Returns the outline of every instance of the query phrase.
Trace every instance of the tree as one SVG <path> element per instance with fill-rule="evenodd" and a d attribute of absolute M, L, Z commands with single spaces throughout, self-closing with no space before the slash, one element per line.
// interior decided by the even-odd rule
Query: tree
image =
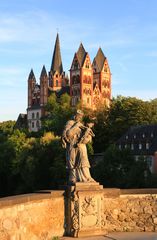
<path fill-rule="evenodd" d="M 123 150 L 119 150 L 115 145 L 111 145 L 105 152 L 103 161 L 102 161 L 98 163 L 97 164 L 93 170 L 93 175 L 95 179 L 106 187 L 130 188 L 137 188 L 146 187 L 146 183 L 145 179 L 146 175 L 149 179 L 150 173 L 150 172 L 147 164 L 145 160 L 142 158 L 137 161 L 135 159 L 131 154 L 129 150 L 127 149 Z"/>
<path fill-rule="evenodd" d="M 96 114 L 97 118 L 97 120 L 95 128 L 96 136 L 94 142 L 94 150 L 97 152 L 105 151 L 105 150 L 109 145 L 114 143 L 127 131 L 129 127 L 133 126 L 157 123 L 157 101 L 149 101 L 151 102 L 141 100 L 136 98 L 119 96 L 117 98 L 113 98 L 111 105 L 109 109 L 103 109 Z"/>
<path fill-rule="evenodd" d="M 60 97 L 59 101 L 57 98 L 55 94 L 51 94 L 49 98 L 48 97 L 48 102 L 46 106 L 47 115 L 42 119 L 42 123 L 43 131 L 50 131 L 54 132 L 55 135 L 61 136 L 64 126 L 69 119 L 70 119 L 72 115 L 74 110 L 71 108 L 70 101 L 70 97 L 68 94 L 64 94 Z"/>
<path fill-rule="evenodd" d="M 3 133 L 7 135 L 10 134 L 12 134 L 14 128 L 15 122 L 16 121 L 10 121 L 12 120 L 8 121 L 0 122 L 0 133 Z"/>

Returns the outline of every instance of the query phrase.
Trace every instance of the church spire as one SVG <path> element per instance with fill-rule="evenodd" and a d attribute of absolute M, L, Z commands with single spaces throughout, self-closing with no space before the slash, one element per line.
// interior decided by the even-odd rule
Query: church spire
<path fill-rule="evenodd" d="M 36 83 L 36 79 L 32 68 L 29 74 L 28 79 L 29 80 L 34 80 Z"/>
<path fill-rule="evenodd" d="M 58 74 L 62 74 L 63 70 L 61 55 L 60 48 L 59 38 L 59 34 L 57 32 L 57 35 L 54 49 L 52 61 L 50 72 L 51 70 L 53 74 L 57 71 L 60 73 Z"/>
<path fill-rule="evenodd" d="M 87 54 L 82 43 L 81 43 L 78 50 L 76 54 L 77 54 L 78 62 L 79 60 L 80 67 L 82 67 L 85 59 L 86 54 Z"/>

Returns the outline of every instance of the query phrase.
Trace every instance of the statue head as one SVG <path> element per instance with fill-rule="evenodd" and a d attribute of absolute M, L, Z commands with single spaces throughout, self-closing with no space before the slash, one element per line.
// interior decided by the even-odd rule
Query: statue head
<path fill-rule="evenodd" d="M 74 117 L 75 120 L 78 121 L 82 120 L 82 119 L 84 115 L 84 113 L 79 109 L 78 109 Z"/>

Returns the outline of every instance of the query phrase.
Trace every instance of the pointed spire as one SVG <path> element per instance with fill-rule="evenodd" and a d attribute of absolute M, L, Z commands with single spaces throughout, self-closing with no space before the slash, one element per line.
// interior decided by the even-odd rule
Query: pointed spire
<path fill-rule="evenodd" d="M 31 69 L 28 79 L 28 80 L 32 80 L 32 79 L 36 81 L 35 75 L 34 74 L 33 69 Z"/>
<path fill-rule="evenodd" d="M 77 54 L 78 62 L 79 60 L 80 67 L 82 67 L 85 57 L 87 53 L 84 48 L 83 44 L 81 43 L 78 50 L 76 54 Z"/>
<path fill-rule="evenodd" d="M 61 56 L 60 47 L 59 39 L 59 35 L 57 32 L 57 35 L 54 49 L 52 61 L 50 72 L 51 70 L 54 74 L 55 71 L 58 71 L 61 75 L 63 71 L 63 69 Z"/>
<path fill-rule="evenodd" d="M 106 58 L 101 48 L 99 47 L 96 57 L 95 56 L 94 61 L 96 61 L 96 63 L 99 69 L 99 71 L 101 71 L 103 67 L 104 63 L 104 62 L 106 59 Z"/>
<path fill-rule="evenodd" d="M 44 78 L 42 77 L 47 77 L 47 74 L 46 69 L 44 64 L 41 72 L 40 79 Z"/>

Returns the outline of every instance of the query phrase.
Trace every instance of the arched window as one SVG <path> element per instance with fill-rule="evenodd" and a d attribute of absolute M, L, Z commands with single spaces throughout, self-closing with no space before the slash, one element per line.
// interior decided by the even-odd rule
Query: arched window
<path fill-rule="evenodd" d="M 80 81 L 80 76 L 78 74 L 76 77 L 76 82 L 79 83 Z"/>
<path fill-rule="evenodd" d="M 77 60 L 75 60 L 74 65 L 74 69 L 78 69 L 78 64 Z"/>
<path fill-rule="evenodd" d="M 36 127 L 39 128 L 39 121 L 36 121 Z"/>

